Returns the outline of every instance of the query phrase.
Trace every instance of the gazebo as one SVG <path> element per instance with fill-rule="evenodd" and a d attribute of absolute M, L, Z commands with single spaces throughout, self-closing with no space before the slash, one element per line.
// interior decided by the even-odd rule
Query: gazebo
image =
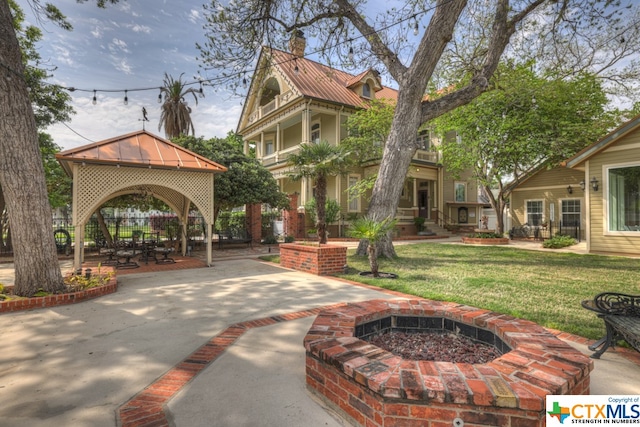
<path fill-rule="evenodd" d="M 206 237 L 207 265 L 211 266 L 212 256 L 212 236 L 214 212 L 214 174 L 227 171 L 225 167 L 205 158 L 169 141 L 143 130 L 57 153 L 56 158 L 73 181 L 73 201 L 72 220 L 76 231 L 75 235 L 74 268 L 80 268 L 84 258 L 84 227 L 94 212 L 107 201 L 115 197 L 128 194 L 134 194 L 144 191 L 166 203 L 178 216 L 182 229 L 182 246 L 184 255 L 186 248 L 188 215 L 191 203 L 200 211 L 206 224 Z"/>

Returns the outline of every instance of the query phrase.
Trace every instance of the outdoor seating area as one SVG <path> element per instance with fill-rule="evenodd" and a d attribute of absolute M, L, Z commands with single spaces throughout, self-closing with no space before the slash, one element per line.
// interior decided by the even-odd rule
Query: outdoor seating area
<path fill-rule="evenodd" d="M 633 295 L 610 292 L 605 292 L 597 295 L 593 300 L 586 300 L 581 302 L 584 308 L 595 312 L 599 318 L 603 319 L 606 329 L 606 335 L 588 347 L 593 353 L 591 357 L 597 359 L 610 347 L 615 346 L 616 342 L 620 340 L 624 340 L 635 349 L 640 352 L 640 295 Z"/>
<path fill-rule="evenodd" d="M 159 232 L 151 233 L 143 232 L 139 237 L 128 240 L 116 240 L 111 247 L 103 248 L 100 249 L 100 255 L 108 257 L 101 264 L 113 266 L 117 269 L 130 269 L 139 268 L 141 261 L 148 265 L 151 260 L 157 264 L 164 264 L 175 263 L 175 260 L 168 255 L 175 251 L 173 247 L 165 246 L 161 240 Z"/>

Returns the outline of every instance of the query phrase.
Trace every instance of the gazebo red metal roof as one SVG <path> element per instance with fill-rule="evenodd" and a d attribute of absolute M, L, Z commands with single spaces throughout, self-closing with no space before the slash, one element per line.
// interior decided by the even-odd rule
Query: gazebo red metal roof
<path fill-rule="evenodd" d="M 68 150 L 56 154 L 56 158 L 68 174 L 72 174 L 71 164 L 81 162 L 94 164 L 115 165 L 169 169 L 181 169 L 215 173 L 224 172 L 227 168 L 217 163 L 205 158 L 169 141 L 143 130 Z"/>

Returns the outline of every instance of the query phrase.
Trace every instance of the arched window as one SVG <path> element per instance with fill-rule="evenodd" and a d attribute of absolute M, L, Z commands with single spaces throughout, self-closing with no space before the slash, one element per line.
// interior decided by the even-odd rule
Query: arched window
<path fill-rule="evenodd" d="M 262 89 L 260 100 L 260 106 L 264 106 L 274 100 L 276 96 L 280 94 L 280 87 L 278 82 L 276 78 L 272 77 L 265 81 L 264 85 Z"/>
<path fill-rule="evenodd" d="M 371 98 L 371 89 L 369 84 L 367 83 L 365 83 L 362 87 L 362 96 L 367 98 Z"/>

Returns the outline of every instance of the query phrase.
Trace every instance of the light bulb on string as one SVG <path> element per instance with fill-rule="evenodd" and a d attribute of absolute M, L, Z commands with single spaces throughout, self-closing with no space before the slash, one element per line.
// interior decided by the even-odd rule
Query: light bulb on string
<path fill-rule="evenodd" d="M 204 96 L 203 87 L 202 82 L 199 82 L 199 95 L 202 99 Z"/>
<path fill-rule="evenodd" d="M 353 62 L 354 60 L 354 52 L 352 47 L 349 48 L 348 57 L 350 62 Z"/>
<path fill-rule="evenodd" d="M 124 93 L 125 93 L 124 98 L 124 105 L 128 105 L 128 99 L 127 92 L 129 91 L 125 90 Z"/>
<path fill-rule="evenodd" d="M 159 92 L 157 101 L 158 103 L 162 103 L 162 91 L 160 88 L 160 92 Z"/>
<path fill-rule="evenodd" d="M 243 76 L 243 88 L 246 89 L 247 87 L 247 81 L 246 77 Z"/>
<path fill-rule="evenodd" d="M 417 20 L 415 16 L 414 17 L 414 21 L 413 32 L 414 36 L 417 36 L 419 32 L 419 25 Z"/>
<path fill-rule="evenodd" d="M 94 105 L 98 104 L 97 103 L 96 90 L 93 90 L 93 94 L 92 103 Z"/>

